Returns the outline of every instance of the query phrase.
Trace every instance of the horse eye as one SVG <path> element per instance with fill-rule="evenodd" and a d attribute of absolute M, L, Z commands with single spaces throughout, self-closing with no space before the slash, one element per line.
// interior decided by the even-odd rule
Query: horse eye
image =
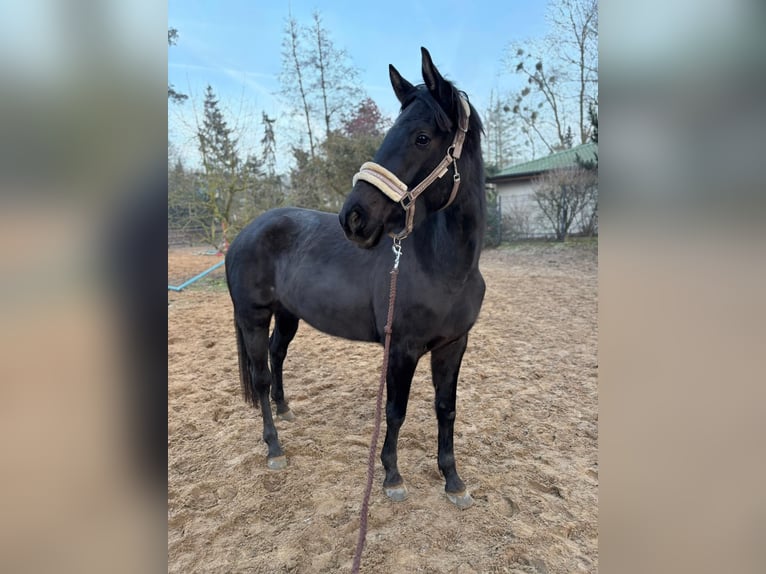
<path fill-rule="evenodd" d="M 416 138 L 416 144 L 419 146 L 425 146 L 430 142 L 430 138 L 427 135 L 423 134 L 419 134 Z"/>

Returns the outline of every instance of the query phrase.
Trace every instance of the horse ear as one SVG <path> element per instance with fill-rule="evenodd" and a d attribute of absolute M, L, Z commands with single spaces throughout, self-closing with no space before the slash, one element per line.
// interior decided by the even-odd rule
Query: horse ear
<path fill-rule="evenodd" d="M 414 87 L 410 82 L 403 78 L 393 65 L 389 65 L 389 70 L 390 80 L 394 91 L 399 101 L 403 104 L 407 96 Z"/>
<path fill-rule="evenodd" d="M 426 48 L 421 47 L 422 57 L 422 73 L 425 84 L 431 94 L 442 106 L 449 114 L 452 104 L 452 92 L 450 84 L 444 79 L 433 63 L 430 54 Z"/>

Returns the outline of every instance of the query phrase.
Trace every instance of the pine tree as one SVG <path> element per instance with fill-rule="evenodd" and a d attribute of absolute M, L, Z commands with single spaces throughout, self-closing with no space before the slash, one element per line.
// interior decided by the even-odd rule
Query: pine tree
<path fill-rule="evenodd" d="M 197 130 L 198 147 L 203 166 L 200 214 L 202 224 L 206 230 L 206 239 L 211 245 L 220 248 L 230 240 L 237 228 L 245 223 L 235 217 L 240 203 L 238 199 L 244 191 L 250 191 L 251 197 L 256 197 L 255 191 L 261 172 L 261 161 L 251 154 L 243 161 L 240 156 L 239 141 L 225 119 L 218 100 L 211 86 L 208 85 L 205 93 L 203 119 Z"/>
<path fill-rule="evenodd" d="M 233 131 L 228 125 L 220 109 L 219 101 L 216 97 L 212 87 L 208 85 L 205 92 L 203 125 L 198 131 L 199 150 L 202 156 L 204 166 L 207 171 L 220 170 L 235 170 L 239 161 L 236 148 L 238 141 L 233 135 Z"/>

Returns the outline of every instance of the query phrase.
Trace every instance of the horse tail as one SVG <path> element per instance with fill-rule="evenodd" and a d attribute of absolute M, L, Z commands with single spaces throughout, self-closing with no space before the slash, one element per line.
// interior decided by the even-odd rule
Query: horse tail
<path fill-rule="evenodd" d="M 239 368 L 241 388 L 245 402 L 252 404 L 254 406 L 258 406 L 258 400 L 254 385 L 254 381 L 252 376 L 251 363 L 250 358 L 245 347 L 243 334 L 241 328 L 237 322 L 235 316 L 235 323 Z"/>

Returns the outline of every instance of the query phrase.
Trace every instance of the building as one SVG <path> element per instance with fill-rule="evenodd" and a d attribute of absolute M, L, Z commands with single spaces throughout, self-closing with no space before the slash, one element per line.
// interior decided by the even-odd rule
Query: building
<path fill-rule="evenodd" d="M 534 196 L 536 180 L 547 173 L 556 170 L 578 168 L 577 157 L 585 161 L 592 161 L 596 159 L 597 143 L 587 143 L 537 159 L 514 165 L 503 170 L 494 176 L 487 178 L 487 182 L 496 190 L 504 227 L 504 236 L 510 238 L 524 238 L 549 237 L 554 234 L 552 227 L 540 209 Z M 570 233 L 579 233 L 583 231 L 584 223 L 577 221 Z"/>

